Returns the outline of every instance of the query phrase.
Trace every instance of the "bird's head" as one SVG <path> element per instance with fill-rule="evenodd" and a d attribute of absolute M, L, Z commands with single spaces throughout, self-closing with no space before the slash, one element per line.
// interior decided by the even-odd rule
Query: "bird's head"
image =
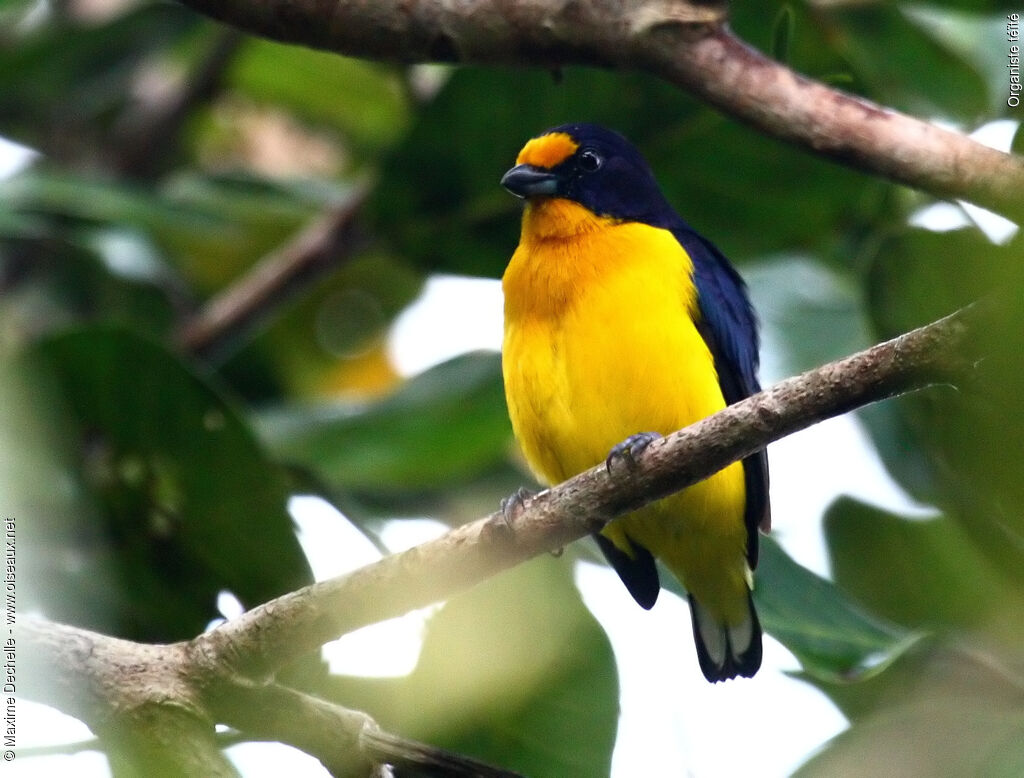
<path fill-rule="evenodd" d="M 555 127 L 528 141 L 518 155 L 515 166 L 506 172 L 500 183 L 514 195 L 528 200 L 561 199 L 577 203 L 595 215 L 622 221 L 637 221 L 663 227 L 671 227 L 677 218 L 661 193 L 648 164 L 637 150 L 618 133 L 593 124 L 577 123 Z"/>

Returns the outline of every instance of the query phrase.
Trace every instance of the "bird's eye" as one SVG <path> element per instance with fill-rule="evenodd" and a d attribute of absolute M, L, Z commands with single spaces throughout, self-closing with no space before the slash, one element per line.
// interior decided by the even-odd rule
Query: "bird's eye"
<path fill-rule="evenodd" d="M 579 167 L 586 172 L 593 172 L 600 168 L 603 162 L 602 158 L 596 151 L 589 149 L 585 149 L 580 154 L 578 159 Z"/>

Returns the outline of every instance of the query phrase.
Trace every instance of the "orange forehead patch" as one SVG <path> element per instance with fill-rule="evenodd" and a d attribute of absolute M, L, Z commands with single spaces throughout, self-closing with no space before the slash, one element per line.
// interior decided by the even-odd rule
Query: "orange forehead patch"
<path fill-rule="evenodd" d="M 528 164 L 536 167 L 551 168 L 562 162 L 574 153 L 580 145 L 566 133 L 557 132 L 548 134 L 529 140 L 520 152 L 515 164 Z"/>

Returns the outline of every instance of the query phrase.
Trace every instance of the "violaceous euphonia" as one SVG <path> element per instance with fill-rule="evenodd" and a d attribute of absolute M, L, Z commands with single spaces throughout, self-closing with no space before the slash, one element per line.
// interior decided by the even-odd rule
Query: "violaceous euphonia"
<path fill-rule="evenodd" d="M 624 137 L 596 125 L 581 123 L 558 126 L 528 141 L 500 183 L 525 201 L 520 240 L 503 277 L 504 304 L 503 375 L 512 428 L 529 465 L 543 483 L 555 484 L 604 461 L 634 456 L 655 438 L 691 424 L 758 391 L 758 326 L 743 280 L 719 250 L 686 223 L 664 198 L 646 161 Z M 678 493 L 612 521 L 594 538 L 636 602 L 651 609 L 661 589 L 654 558 L 661 559 L 688 591 L 697 656 L 704 675 L 711 682 L 755 674 L 762 661 L 762 634 L 751 596 L 752 572 L 758 560 L 758 529 L 769 530 L 768 459 L 763 450 Z"/>

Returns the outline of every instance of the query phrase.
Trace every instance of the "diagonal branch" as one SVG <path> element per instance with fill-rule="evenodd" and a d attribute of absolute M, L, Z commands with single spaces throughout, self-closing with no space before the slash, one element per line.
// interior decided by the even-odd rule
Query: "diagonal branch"
<path fill-rule="evenodd" d="M 238 774 L 221 751 L 227 743 L 215 735 L 214 722 L 228 724 L 250 738 L 285 743 L 319 759 L 329 773 L 337 778 L 377 778 L 389 774 L 382 765 L 402 766 L 434 775 L 520 778 L 517 774 L 463 756 L 383 731 L 370 716 L 274 683 L 262 684 L 233 674 L 228 666 L 184 643 L 161 645 L 140 644 L 33 617 L 20 617 L 12 633 L 24 662 L 18 671 L 33 681 L 26 696 L 52 705 L 85 721 L 101 739 L 58 749 L 61 754 L 84 748 L 102 749 L 114 764 L 127 775 L 231 777 Z M 46 751 L 21 749 L 17 756 L 45 755 Z"/>
<path fill-rule="evenodd" d="M 233 681 L 208 698 L 213 701 L 212 707 L 217 719 L 252 735 L 286 743 L 318 758 L 335 778 L 384 775 L 375 766 L 385 765 L 412 770 L 412 774 L 438 775 L 453 778 L 523 778 L 518 774 L 492 766 L 477 760 L 391 734 L 383 730 L 367 715 L 273 683 L 265 685 Z"/>
<path fill-rule="evenodd" d="M 129 110 L 118 122 L 115 128 L 116 132 L 112 145 L 117 152 L 112 164 L 120 173 L 133 178 L 154 178 L 165 172 L 179 152 L 183 127 L 195 109 L 212 100 L 222 88 L 225 74 L 234 59 L 243 38 L 236 30 L 226 30 L 217 36 L 178 89 L 166 97 L 145 101 Z"/>
<path fill-rule="evenodd" d="M 949 131 L 812 81 L 744 45 L 725 24 L 726 3 L 713 0 L 605 0 L 596 4 L 569 0 L 466 0 L 458 3 L 447 0 L 377 0 L 372 3 L 339 0 L 326 4 L 317 0 L 181 0 L 198 11 L 261 36 L 370 59 L 410 62 L 433 61 L 551 67 L 576 64 L 644 70 L 687 90 L 727 114 L 762 131 L 836 161 L 942 197 L 961 198 L 1017 218 L 1024 217 L 1024 159 L 992 150 L 958 133 Z"/>
<path fill-rule="evenodd" d="M 538 554 L 558 548 L 600 528 L 609 520 L 692 484 L 784 436 L 860 406 L 965 374 L 975 362 L 963 353 L 968 344 L 969 325 L 980 315 L 977 305 L 859 353 L 792 378 L 651 445 L 628 472 L 609 473 L 603 464 L 529 499 L 521 512 L 507 520 L 499 512 L 451 531 L 444 536 L 345 575 L 298 590 L 256 608 L 193 641 L 193 649 L 230 664 L 239 673 L 256 677 L 271 676 L 278 668 L 342 634 L 440 600 Z"/>
<path fill-rule="evenodd" d="M 317 758 L 334 778 L 368 778 L 383 775 L 375 766 L 381 762 L 364 753 L 360 740 L 364 731 L 377 731 L 377 725 L 368 715 L 344 708 L 276 684 L 260 684 L 231 679 L 209 685 L 205 696 L 213 719 L 257 738 L 285 743 Z"/>
<path fill-rule="evenodd" d="M 298 294 L 322 279 L 351 259 L 358 245 L 357 217 L 368 193 L 365 188 L 353 193 L 346 202 L 312 224 L 286 245 L 262 259 L 247 273 L 212 299 L 190 319 L 184 322 L 176 336 L 180 345 L 188 353 L 208 359 L 222 356 L 245 336 Z"/>

